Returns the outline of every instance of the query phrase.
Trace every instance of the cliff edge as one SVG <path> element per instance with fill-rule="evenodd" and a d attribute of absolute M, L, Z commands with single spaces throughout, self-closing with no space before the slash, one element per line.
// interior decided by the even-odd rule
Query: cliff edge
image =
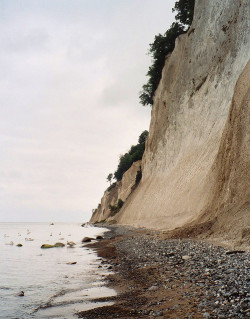
<path fill-rule="evenodd" d="M 248 20 L 249 12 L 249 4 L 247 0 L 230 0 L 226 1 L 214 0 L 196 0 L 193 22 L 188 32 L 177 38 L 175 48 L 172 54 L 166 57 L 166 62 L 162 74 L 162 78 L 155 95 L 152 109 L 150 129 L 142 162 L 142 181 L 127 199 L 121 210 L 110 218 L 117 223 L 172 231 L 176 234 L 190 236 L 196 235 L 208 236 L 236 242 L 240 244 L 249 243 L 250 221 L 250 148 L 249 143 L 250 129 L 249 100 L 250 66 L 249 62 L 250 44 Z"/>

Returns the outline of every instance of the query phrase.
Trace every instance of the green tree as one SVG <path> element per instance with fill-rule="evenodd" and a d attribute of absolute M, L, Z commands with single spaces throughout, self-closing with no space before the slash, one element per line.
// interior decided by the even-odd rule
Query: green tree
<path fill-rule="evenodd" d="M 194 10 L 195 0 L 180 0 L 176 2 L 174 7 L 172 10 L 173 12 L 177 12 L 177 15 L 175 16 L 176 20 L 183 24 L 183 25 L 190 26 L 192 22 L 193 18 Z"/>
<path fill-rule="evenodd" d="M 110 181 L 110 185 L 111 185 L 111 181 L 113 177 L 113 174 L 111 173 L 109 174 L 108 174 L 107 178 L 106 178 L 109 183 Z"/>
<path fill-rule="evenodd" d="M 126 153 L 120 156 L 119 163 L 117 169 L 114 174 L 114 178 L 118 181 L 122 179 L 123 174 L 131 167 L 133 163 L 139 160 L 141 160 L 145 150 L 145 143 L 148 135 L 148 131 L 143 131 L 139 137 L 137 145 L 132 145 L 129 151 Z"/>
<path fill-rule="evenodd" d="M 138 142 L 140 143 L 138 144 L 142 144 L 145 143 L 149 133 L 146 129 L 145 131 L 143 131 L 139 137 Z"/>
<path fill-rule="evenodd" d="M 173 10 L 177 12 L 177 15 L 175 16 L 176 20 L 167 31 L 163 35 L 159 34 L 155 37 L 154 42 L 150 44 L 149 54 L 152 58 L 152 64 L 149 69 L 146 75 L 149 78 L 147 83 L 143 85 L 142 90 L 139 94 L 140 103 L 145 106 L 146 105 L 153 105 L 153 98 L 161 78 L 162 72 L 165 62 L 166 56 L 174 50 L 175 42 L 176 38 L 181 34 L 185 33 L 188 27 L 191 25 L 193 17 L 194 7 L 195 0 L 180 0 L 175 3 Z"/>

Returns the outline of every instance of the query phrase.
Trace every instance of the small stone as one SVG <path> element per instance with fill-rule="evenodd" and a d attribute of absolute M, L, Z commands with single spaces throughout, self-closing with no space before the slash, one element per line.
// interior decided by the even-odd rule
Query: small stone
<path fill-rule="evenodd" d="M 148 288 L 148 290 L 153 291 L 157 290 L 158 288 L 158 287 L 154 285 L 155 286 L 150 286 L 152 287 Z"/>
<path fill-rule="evenodd" d="M 174 310 L 179 308 L 180 307 L 179 304 L 174 305 L 171 309 Z"/>
<path fill-rule="evenodd" d="M 181 259 L 186 260 L 191 259 L 191 256 L 186 255 L 181 257 L 183 258 Z"/>
<path fill-rule="evenodd" d="M 22 247 L 23 245 L 20 243 L 15 246 L 19 247 Z"/>
<path fill-rule="evenodd" d="M 162 316 L 163 315 L 163 311 L 159 310 L 158 310 L 154 312 L 153 315 L 155 317 Z"/>

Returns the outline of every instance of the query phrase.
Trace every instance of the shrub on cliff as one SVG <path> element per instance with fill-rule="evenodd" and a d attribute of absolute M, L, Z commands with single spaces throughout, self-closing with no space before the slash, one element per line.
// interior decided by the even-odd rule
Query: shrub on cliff
<path fill-rule="evenodd" d="M 123 155 L 120 156 L 120 158 L 118 166 L 116 172 L 114 173 L 114 177 L 117 181 L 121 180 L 123 175 L 132 165 L 135 162 L 142 159 L 143 154 L 145 149 L 145 145 L 146 139 L 148 135 L 148 131 L 144 130 L 139 137 L 137 145 L 132 145 L 129 151 Z"/>
<path fill-rule="evenodd" d="M 111 212 L 111 216 L 112 216 L 119 212 L 119 211 L 122 207 L 124 203 L 121 199 L 119 199 L 116 205 L 109 205 L 109 208 Z"/>
<path fill-rule="evenodd" d="M 160 34 L 156 35 L 153 43 L 150 44 L 149 54 L 152 58 L 152 64 L 149 69 L 146 75 L 149 77 L 148 81 L 142 88 L 139 98 L 142 105 L 152 105 L 155 91 L 157 88 L 160 81 L 161 77 L 162 70 L 164 66 L 166 56 L 174 50 L 175 42 L 176 38 L 181 34 L 185 33 L 188 28 L 191 24 L 193 19 L 193 16 L 195 0 L 180 0 L 175 3 L 175 6 L 172 10 L 177 12 L 177 15 L 175 16 L 176 20 L 171 26 L 165 33 L 164 35 Z"/>

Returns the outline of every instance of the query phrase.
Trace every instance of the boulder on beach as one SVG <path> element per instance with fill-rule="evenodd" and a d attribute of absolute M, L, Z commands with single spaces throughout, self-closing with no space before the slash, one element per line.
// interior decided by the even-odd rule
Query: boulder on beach
<path fill-rule="evenodd" d="M 48 248 L 52 248 L 55 246 L 53 245 L 48 244 L 44 244 L 40 247 L 44 249 Z"/>

